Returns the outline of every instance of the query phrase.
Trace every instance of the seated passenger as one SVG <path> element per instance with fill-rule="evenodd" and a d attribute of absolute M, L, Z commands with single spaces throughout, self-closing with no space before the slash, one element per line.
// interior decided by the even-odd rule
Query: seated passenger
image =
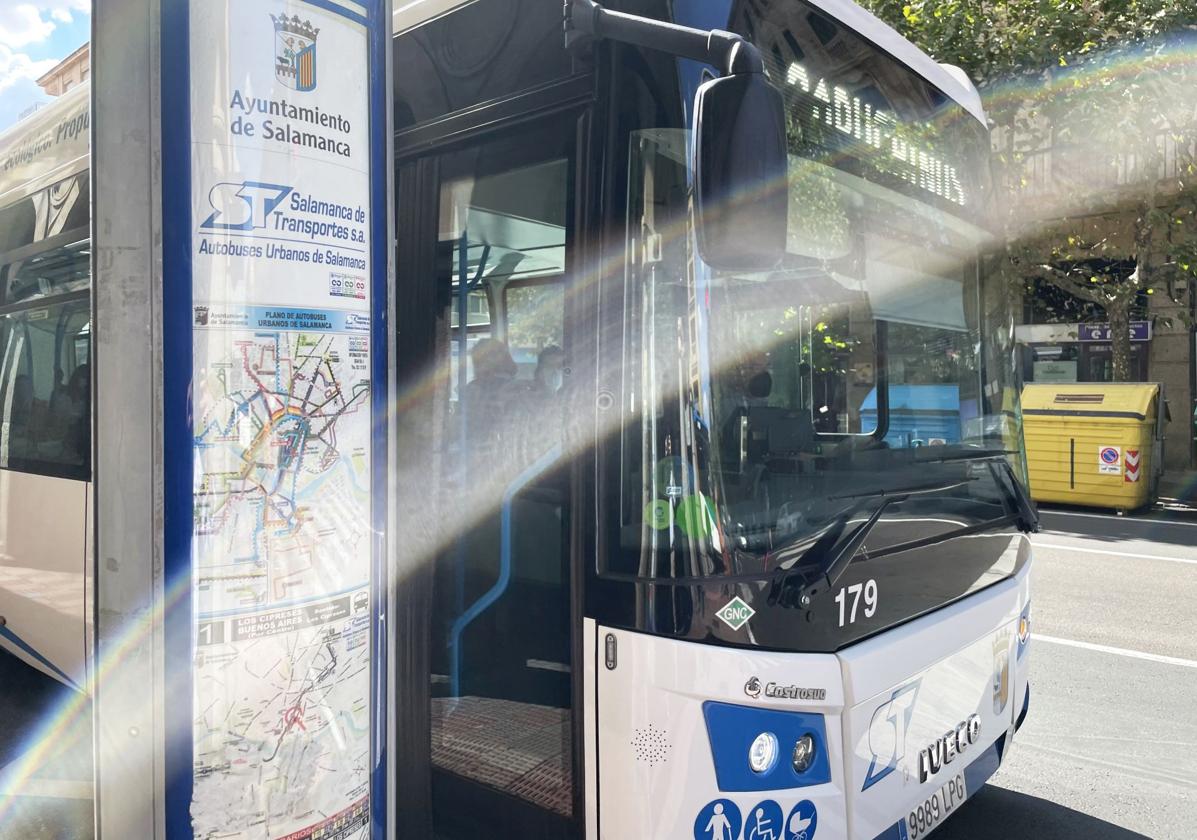
<path fill-rule="evenodd" d="M 462 389 L 461 400 L 471 450 L 476 458 L 494 459 L 505 444 L 509 447 L 515 436 L 515 425 L 518 421 L 516 406 L 519 394 L 515 382 L 517 367 L 505 343 L 497 339 L 487 338 L 477 342 L 470 355 L 473 366 L 474 378 Z"/>
<path fill-rule="evenodd" d="M 526 394 L 522 414 L 520 434 L 520 458 L 524 464 L 533 463 L 552 447 L 561 443 L 563 438 L 565 404 L 563 391 L 564 383 L 564 352 L 559 346 L 550 344 L 540 351 L 533 381 Z"/>
<path fill-rule="evenodd" d="M 0 428 L 4 433 L 0 443 L 0 452 L 10 458 L 19 458 L 34 454 L 32 437 L 33 425 L 31 421 L 34 399 L 34 392 L 31 378 L 25 374 L 20 374 L 14 378 L 9 396 L 10 401 L 6 417 L 0 417 Z M 7 419 L 7 427 L 2 423 Z"/>
<path fill-rule="evenodd" d="M 34 395 L 32 381 L 28 374 L 20 374 L 14 378 L 11 395 L 11 401 L 8 419 L 11 429 L 15 432 L 19 430 L 23 435 L 27 430 L 32 410 Z"/>
<path fill-rule="evenodd" d="M 84 465 L 90 462 L 91 423 L 90 410 L 90 392 L 91 386 L 89 365 L 85 363 L 78 366 L 72 374 L 67 389 L 72 401 L 73 416 L 66 430 L 64 441 L 64 454 L 74 463 Z"/>
<path fill-rule="evenodd" d="M 564 351 L 558 346 L 554 344 L 549 344 L 539 353 L 534 379 L 534 389 L 545 395 L 555 395 L 562 389 L 564 380 Z"/>

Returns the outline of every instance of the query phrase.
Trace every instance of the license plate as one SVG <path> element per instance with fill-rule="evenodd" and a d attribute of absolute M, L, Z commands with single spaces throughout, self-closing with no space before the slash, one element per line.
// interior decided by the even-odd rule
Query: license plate
<path fill-rule="evenodd" d="M 936 827 L 967 798 L 967 793 L 963 773 L 958 773 L 944 784 L 941 788 L 911 811 L 907 819 L 907 835 L 910 840 L 920 840 Z"/>

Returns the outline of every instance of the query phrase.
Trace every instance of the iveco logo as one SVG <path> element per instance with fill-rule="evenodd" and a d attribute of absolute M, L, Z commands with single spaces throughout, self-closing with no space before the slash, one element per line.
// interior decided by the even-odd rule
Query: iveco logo
<path fill-rule="evenodd" d="M 981 729 L 981 717 L 974 713 L 968 719 L 940 737 L 929 746 L 922 749 L 919 756 L 920 782 L 925 782 L 952 761 L 968 747 L 976 743 Z"/>
<path fill-rule="evenodd" d="M 770 682 L 764 685 L 763 692 L 766 697 L 782 699 L 790 699 L 823 701 L 826 697 L 826 690 L 821 688 L 807 688 L 791 685 L 781 685 L 774 682 Z M 744 690 L 746 695 L 754 699 L 759 697 L 762 693 L 762 685 L 759 679 L 754 676 L 749 679 L 745 685 Z"/>

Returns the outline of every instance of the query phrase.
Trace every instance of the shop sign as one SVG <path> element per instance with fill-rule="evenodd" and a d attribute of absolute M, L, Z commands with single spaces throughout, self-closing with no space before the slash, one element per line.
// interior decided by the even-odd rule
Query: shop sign
<path fill-rule="evenodd" d="M 1037 383 L 1075 383 L 1077 379 L 1077 361 L 1035 361 L 1033 365 L 1033 381 Z"/>
<path fill-rule="evenodd" d="M 1112 338 L 1112 331 L 1108 323 L 1101 323 L 1097 324 L 1078 324 L 1078 341 L 1083 342 L 1110 342 Z M 1130 321 L 1130 328 L 1131 341 L 1138 342 L 1150 341 L 1152 337 L 1152 330 L 1151 321 Z"/>

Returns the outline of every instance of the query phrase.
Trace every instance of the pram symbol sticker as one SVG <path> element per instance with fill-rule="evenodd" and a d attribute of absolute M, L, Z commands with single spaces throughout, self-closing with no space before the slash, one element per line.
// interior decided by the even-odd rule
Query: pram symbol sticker
<path fill-rule="evenodd" d="M 744 829 L 744 840 L 783 840 L 783 815 L 781 807 L 778 803 L 772 800 L 764 800 L 751 809 L 746 818 Z"/>
<path fill-rule="evenodd" d="M 739 809 L 734 803 L 726 799 L 718 799 L 707 804 L 699 813 L 694 824 L 694 840 L 740 840 L 743 823 Z"/>
<path fill-rule="evenodd" d="M 817 808 L 811 800 L 802 800 L 790 812 L 786 820 L 784 840 L 814 840 L 817 827 Z"/>

